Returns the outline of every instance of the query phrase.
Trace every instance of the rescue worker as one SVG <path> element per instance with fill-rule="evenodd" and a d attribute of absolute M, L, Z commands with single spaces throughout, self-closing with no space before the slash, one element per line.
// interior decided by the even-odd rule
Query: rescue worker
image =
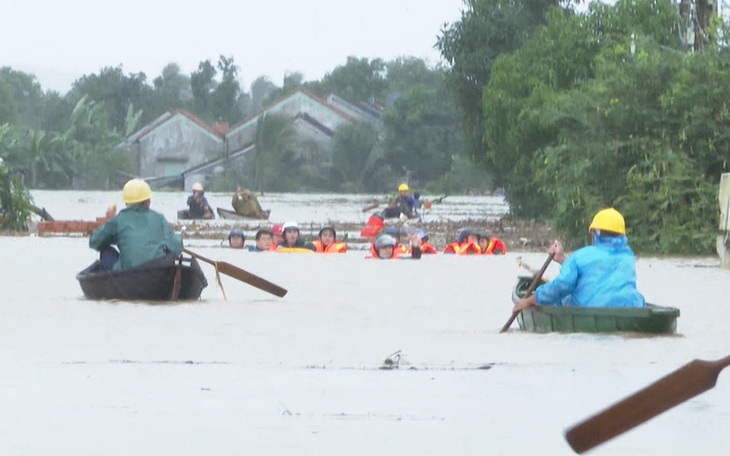
<path fill-rule="evenodd" d="M 319 231 L 318 240 L 305 244 L 305 247 L 310 248 L 316 253 L 344 253 L 348 250 L 346 244 L 337 241 L 335 228 L 331 226 L 325 226 Z"/>
<path fill-rule="evenodd" d="M 232 198 L 231 204 L 236 213 L 245 217 L 264 219 L 268 219 L 268 213 L 262 209 L 255 195 L 248 189 L 241 190 L 238 186 Z"/>
<path fill-rule="evenodd" d="M 150 209 L 152 192 L 148 184 L 143 179 L 132 179 L 125 184 L 122 191 L 122 199 L 127 206 L 94 231 L 89 238 L 89 247 L 101 252 L 100 261 L 104 269 L 123 270 L 133 268 L 149 261 L 161 258 L 169 257 L 171 262 L 182 253 L 183 246 L 182 241 L 171 229 L 163 215 Z M 111 245 L 116 245 L 119 250 L 114 249 Z"/>
<path fill-rule="evenodd" d="M 395 198 L 382 213 L 382 218 L 395 218 L 402 215 L 408 218 L 413 218 L 417 216 L 417 213 L 415 208 L 416 202 L 415 198 L 410 193 L 410 189 L 406 183 L 402 183 L 397 187 L 398 194 Z"/>
<path fill-rule="evenodd" d="M 645 298 L 637 291 L 636 280 L 635 257 L 629 246 L 623 217 L 615 208 L 607 208 L 596 213 L 589 227 L 589 232 L 592 237 L 592 245 L 582 247 L 567 257 L 560 241 L 556 240 L 547 251 L 554 255 L 554 260 L 562 265 L 558 277 L 538 287 L 533 295 L 519 300 L 513 308 L 513 312 L 518 312 L 528 307 L 538 305 L 548 305 L 584 307 L 645 307 Z"/>
<path fill-rule="evenodd" d="M 214 214 L 212 209 L 204 195 L 204 192 L 202 184 L 198 182 L 193 185 L 192 188 L 193 194 L 187 198 L 188 212 L 189 217 L 193 219 L 214 219 Z"/>

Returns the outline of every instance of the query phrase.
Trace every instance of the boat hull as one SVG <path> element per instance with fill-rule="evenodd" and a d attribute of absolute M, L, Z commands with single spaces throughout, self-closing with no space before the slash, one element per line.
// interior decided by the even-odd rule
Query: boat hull
<path fill-rule="evenodd" d="M 167 301 L 171 299 L 175 277 L 179 264 L 170 257 L 152 261 L 131 269 L 116 271 L 103 271 L 98 260 L 75 276 L 76 277 L 86 298 L 96 300 L 107 300 L 112 299 L 134 301 Z M 197 261 L 193 258 L 183 258 L 182 262 L 178 300 L 194 300 L 199 299 L 201 292 L 207 285 L 207 281 Z"/>
<path fill-rule="evenodd" d="M 241 215 L 233 211 L 228 210 L 220 208 L 217 208 L 216 210 L 219 216 L 224 219 L 237 220 L 268 220 L 270 214 L 270 210 L 265 210 L 266 218 L 256 217 L 250 217 Z"/>
<path fill-rule="evenodd" d="M 677 327 L 677 319 L 681 313 L 676 308 L 647 304 L 647 307 L 639 308 L 617 307 L 606 308 L 541 306 L 531 307 L 520 312 L 517 318 L 520 329 L 528 332 L 541 333 L 557 332 L 566 333 L 615 333 L 628 332 L 652 334 L 675 334 Z M 520 277 L 512 293 L 513 302 L 523 296 L 533 278 L 529 277 Z"/>

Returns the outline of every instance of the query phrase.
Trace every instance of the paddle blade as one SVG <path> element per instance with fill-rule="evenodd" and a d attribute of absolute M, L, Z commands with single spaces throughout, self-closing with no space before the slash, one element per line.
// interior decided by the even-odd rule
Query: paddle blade
<path fill-rule="evenodd" d="M 695 360 L 654 383 L 567 430 L 565 437 L 573 450 L 580 454 L 641 424 L 675 406 L 714 387 L 719 373 L 730 361 L 730 357 L 715 362 Z"/>
<path fill-rule="evenodd" d="M 279 297 L 283 297 L 287 294 L 287 290 L 260 277 L 226 262 L 218 262 L 218 268 L 220 272 L 229 276 L 235 278 L 255 287 Z"/>

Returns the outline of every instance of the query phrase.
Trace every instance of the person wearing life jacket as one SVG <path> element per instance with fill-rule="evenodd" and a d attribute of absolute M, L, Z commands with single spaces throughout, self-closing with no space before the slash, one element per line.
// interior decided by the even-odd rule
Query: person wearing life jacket
<path fill-rule="evenodd" d="M 283 224 L 279 223 L 273 225 L 271 231 L 272 237 L 272 241 L 269 250 L 276 250 L 279 243 L 283 242 Z"/>
<path fill-rule="evenodd" d="M 506 248 L 504 242 L 500 239 L 496 237 L 489 236 L 486 232 L 482 231 L 477 232 L 478 238 L 478 244 L 480 248 L 483 255 L 504 255 L 506 252 Z"/>
<path fill-rule="evenodd" d="M 228 237 L 229 247 L 237 249 L 244 249 L 245 237 L 244 232 L 238 229 L 234 229 L 229 231 Z"/>
<path fill-rule="evenodd" d="M 346 244 L 336 241 L 336 230 L 331 226 L 325 226 L 319 231 L 318 240 L 305 244 L 305 247 L 310 248 L 316 253 L 344 253 L 348 250 Z"/>
<path fill-rule="evenodd" d="M 478 244 L 478 237 L 474 232 L 474 231 L 468 228 L 462 228 L 457 233 L 455 237 L 455 241 L 445 247 L 444 252 L 446 254 L 466 255 L 481 254 L 481 250 Z"/>
<path fill-rule="evenodd" d="M 399 253 L 407 253 L 407 247 L 401 243 L 401 230 L 400 230 L 394 226 L 388 226 L 382 229 L 381 234 L 385 234 L 390 236 L 396 240 L 396 244 L 394 248 L 399 251 Z"/>
<path fill-rule="evenodd" d="M 409 256 L 403 255 L 401 250 L 396 247 L 396 240 L 392 236 L 385 234 L 379 235 L 373 242 L 370 247 L 370 253 L 365 259 L 421 259 L 421 251 L 420 249 L 421 241 L 416 232 L 411 235 L 411 255 Z"/>
<path fill-rule="evenodd" d="M 418 236 L 421 241 L 420 249 L 422 254 L 436 254 L 438 250 L 428 242 L 429 236 L 423 228 L 419 228 L 416 232 Z M 406 253 L 411 255 L 412 251 L 412 247 L 409 247 Z"/>
<path fill-rule="evenodd" d="M 279 243 L 277 247 L 288 248 L 303 248 L 305 247 L 304 243 L 300 237 L 300 232 L 298 224 L 295 222 L 290 221 L 283 224 L 282 228 L 283 236 L 283 240 Z"/>
<path fill-rule="evenodd" d="M 203 185 L 198 182 L 192 185 L 193 194 L 187 198 L 188 212 L 189 217 L 193 219 L 212 219 L 215 217 L 212 209 L 204 195 Z"/>

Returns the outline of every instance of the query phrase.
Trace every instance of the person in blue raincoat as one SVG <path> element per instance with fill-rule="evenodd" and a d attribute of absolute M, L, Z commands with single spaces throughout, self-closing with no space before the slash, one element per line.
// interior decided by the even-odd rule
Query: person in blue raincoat
<path fill-rule="evenodd" d="M 159 258 L 170 257 L 172 262 L 182 252 L 183 246 L 181 238 L 173 232 L 163 215 L 150 209 L 150 204 L 152 192 L 148 184 L 143 179 L 132 179 L 125 184 L 122 194 L 126 207 L 94 231 L 90 237 L 89 242 L 90 247 L 100 252 L 100 262 L 105 270 L 120 270 L 133 268 L 142 264 Z M 118 251 L 111 245 L 117 245 Z"/>
<path fill-rule="evenodd" d="M 567 257 L 560 242 L 556 240 L 547 252 L 555 254 L 554 260 L 562 264 L 559 275 L 551 281 L 536 288 L 535 293 L 529 297 L 520 299 L 513 308 L 513 313 L 535 305 L 559 305 L 581 307 L 642 307 L 646 306 L 644 297 L 637 291 L 636 280 L 635 257 L 628 244 L 623 216 L 614 207 L 598 211 L 588 229 L 593 239 L 593 244 L 577 250 Z"/>

